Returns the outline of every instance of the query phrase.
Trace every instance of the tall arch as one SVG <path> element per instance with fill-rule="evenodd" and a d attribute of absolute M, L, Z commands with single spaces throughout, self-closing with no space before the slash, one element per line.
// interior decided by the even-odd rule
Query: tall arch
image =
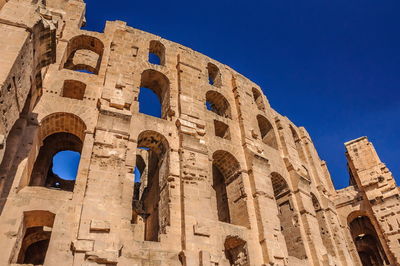
<path fill-rule="evenodd" d="M 80 153 L 82 150 L 86 127 L 85 123 L 76 115 L 69 113 L 53 113 L 42 119 L 39 134 L 40 143 L 42 143 L 38 154 L 35 160 L 29 181 L 29 186 L 42 186 L 69 191 L 73 191 L 75 180 L 65 180 L 53 172 L 53 157 L 58 153 L 62 151 L 72 151 Z M 69 167 L 67 164 L 65 167 Z"/>
<path fill-rule="evenodd" d="M 98 74 L 103 54 L 104 49 L 104 45 L 101 40 L 95 37 L 87 35 L 80 35 L 72 38 L 68 43 L 67 50 L 66 49 L 64 68 L 72 70 L 92 73 L 94 74 Z"/>
<path fill-rule="evenodd" d="M 161 206 L 161 201 L 168 202 L 168 200 L 162 198 L 169 196 L 160 189 L 160 181 L 167 178 L 169 174 L 169 145 L 167 140 L 164 136 L 157 132 L 148 130 L 139 134 L 138 138 L 137 147 L 144 149 L 143 152 L 147 152 L 147 156 L 142 157 L 143 161 L 139 160 L 137 162 L 137 167 L 146 167 L 146 175 L 141 178 L 139 188 L 141 192 L 137 199 L 139 208 L 135 210 L 136 213 L 144 218 L 145 222 L 144 240 L 151 241 L 158 241 L 161 232 L 160 221 L 169 217 L 161 217 L 160 208 L 163 207 L 167 208 L 169 206 Z M 168 215 L 168 210 L 163 210 L 162 215 Z"/>
<path fill-rule="evenodd" d="M 219 150 L 214 152 L 212 158 L 212 177 L 213 198 L 216 204 L 218 219 L 220 221 L 244 226 L 248 226 L 248 218 L 246 202 L 246 195 L 245 195 L 242 181 L 241 168 L 239 163 L 235 157 L 230 153 L 226 151 Z"/>
<path fill-rule="evenodd" d="M 161 65 L 165 65 L 165 47 L 161 42 L 156 40 L 152 40 L 149 44 L 149 62 L 155 64 Z"/>
<path fill-rule="evenodd" d="M 257 115 L 257 121 L 261 136 L 262 141 L 269 146 L 275 149 L 278 149 L 278 145 L 276 136 L 272 125 L 268 120 L 268 119 L 261 115 Z"/>
<path fill-rule="evenodd" d="M 170 92 L 170 84 L 169 80 L 165 75 L 158 71 L 149 69 L 142 72 L 141 76 L 140 93 L 141 93 L 143 89 L 148 89 L 152 91 L 158 98 L 160 104 L 161 112 L 161 118 L 166 119 L 167 117 L 170 106 L 170 102 L 169 98 Z M 139 98 L 139 111 L 143 113 L 142 108 L 147 103 L 141 101 Z M 140 99 L 140 94 L 139 97 Z"/>
<path fill-rule="evenodd" d="M 215 113 L 220 116 L 231 119 L 232 118 L 230 105 L 227 99 L 220 93 L 216 91 L 211 90 L 206 93 L 206 105 L 207 109 Z"/>
<path fill-rule="evenodd" d="M 353 241 L 355 245 L 363 266 L 367 266 L 390 265 L 389 261 L 375 228 L 370 219 L 366 214 L 359 212 L 354 212 L 348 215 L 348 222 Z"/>
<path fill-rule="evenodd" d="M 247 245 L 246 241 L 245 241 L 237 236 L 228 236 L 225 241 L 224 244 L 225 255 L 230 264 L 230 265 L 247 266 L 251 265 L 250 262 L 248 254 Z"/>
<path fill-rule="evenodd" d="M 252 89 L 253 99 L 256 104 L 257 108 L 261 111 L 263 111 L 265 110 L 265 106 L 263 100 L 263 98 L 261 92 L 257 89 L 253 87 Z"/>
<path fill-rule="evenodd" d="M 295 146 L 294 148 L 296 149 L 299 159 L 304 163 L 302 164 L 306 164 L 306 160 L 304 152 L 301 144 L 301 140 L 298 134 L 295 129 L 294 129 L 292 125 L 289 125 L 289 126 L 292 136 Z"/>
<path fill-rule="evenodd" d="M 291 192 L 288 185 L 286 181 L 280 174 L 274 172 L 271 174 L 272 188 L 273 186 L 274 195 L 278 208 L 282 234 L 283 234 L 287 247 L 289 257 L 294 257 L 298 259 L 302 260 L 307 258 L 303 240 L 301 234 L 299 221 L 300 217 L 298 215 L 295 211 L 295 207 L 292 200 Z"/>
<path fill-rule="evenodd" d="M 221 74 L 219 69 L 216 65 L 212 63 L 208 63 L 207 67 L 208 77 L 209 84 L 214 86 L 217 87 L 221 87 L 222 85 L 222 79 Z"/>
<path fill-rule="evenodd" d="M 13 259 L 17 264 L 29 264 L 40 265 L 44 264 L 45 259 L 50 240 L 53 224 L 54 224 L 55 214 L 47 211 L 41 210 L 35 210 L 31 211 L 24 212 L 22 226 L 19 237 L 21 241 L 17 241 L 17 245 L 16 249 L 19 249 L 17 257 Z"/>

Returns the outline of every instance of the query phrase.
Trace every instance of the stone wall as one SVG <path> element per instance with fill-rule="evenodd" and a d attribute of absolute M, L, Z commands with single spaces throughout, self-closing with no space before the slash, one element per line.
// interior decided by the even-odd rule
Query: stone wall
<path fill-rule="evenodd" d="M 398 190 L 391 175 L 378 158 L 370 143 L 363 138 L 346 144 L 352 183 L 351 187 L 338 191 L 334 188 L 325 162 L 320 159 L 307 131 L 272 109 L 261 88 L 229 67 L 181 45 L 131 27 L 120 21 L 107 22 L 103 33 L 83 31 L 85 4 L 81 1 L 39 1 L 9 0 L 0 10 L 1 48 L 5 56 L 1 62 L 1 105 L 0 124 L 2 161 L 1 166 L 0 265 L 22 264 L 67 265 L 314 265 L 382 265 L 395 265 L 399 262 L 398 222 Z M 65 184 L 50 173 L 51 158 L 57 152 L 65 149 L 79 151 L 81 155 L 76 181 Z M 160 101 L 161 117 L 150 116 L 139 112 L 139 93 L 143 87 L 153 91 Z M 140 183 L 135 183 L 133 173 L 136 166 L 141 174 Z M 159 64 L 149 63 L 149 54 L 159 57 Z"/>

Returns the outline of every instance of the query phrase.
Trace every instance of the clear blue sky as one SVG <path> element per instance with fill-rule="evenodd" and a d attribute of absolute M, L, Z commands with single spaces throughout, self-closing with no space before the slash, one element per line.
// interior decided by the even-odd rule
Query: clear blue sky
<path fill-rule="evenodd" d="M 400 179 L 400 122 L 400 0 L 340 0 L 272 1 L 268 0 L 228 1 L 147 1 L 117 0 L 112 2 L 101 0 L 87 0 L 87 29 L 102 31 L 106 20 L 124 20 L 130 26 L 150 32 L 194 49 L 232 67 L 262 87 L 273 108 L 300 126 L 306 126 L 322 159 L 326 160 L 337 189 L 348 185 L 343 142 L 365 135 L 374 143 L 382 159 L 396 176 Z"/>

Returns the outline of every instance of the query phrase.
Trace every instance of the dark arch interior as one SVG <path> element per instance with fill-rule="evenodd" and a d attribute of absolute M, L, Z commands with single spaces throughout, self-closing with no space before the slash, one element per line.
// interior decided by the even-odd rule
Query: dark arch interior
<path fill-rule="evenodd" d="M 247 245 L 246 241 L 245 241 L 240 238 L 236 236 L 229 236 L 225 241 L 224 245 L 225 255 L 231 265 L 241 265 L 246 266 L 250 265 L 249 257 L 248 256 Z"/>
<path fill-rule="evenodd" d="M 218 221 L 244 226 L 248 226 L 248 215 L 245 200 L 246 202 L 246 197 L 241 189 L 242 175 L 241 177 L 240 165 L 236 158 L 228 152 L 219 150 L 212 155 L 212 184 L 213 192 L 212 197 L 215 203 Z"/>
<path fill-rule="evenodd" d="M 305 249 L 298 222 L 299 217 L 295 213 L 293 204 L 291 200 L 291 196 L 288 184 L 282 176 L 276 173 L 272 173 L 271 178 L 274 194 L 278 209 L 278 216 L 280 220 L 281 228 L 282 233 L 286 243 L 288 251 L 288 255 L 299 259 L 303 259 L 307 258 Z"/>
<path fill-rule="evenodd" d="M 82 148 L 82 141 L 76 136 L 70 133 L 63 132 L 53 134 L 45 138 L 41 147 L 33 168 L 30 180 L 30 186 L 42 186 L 50 188 L 59 189 L 69 191 L 73 191 L 75 180 L 66 180 L 60 177 L 52 171 L 53 165 L 53 157 L 59 152 L 68 150 L 77 152 L 81 154 Z M 67 165 L 64 167 L 68 167 Z"/>
<path fill-rule="evenodd" d="M 225 179 L 223 175 L 217 167 L 213 164 L 212 169 L 213 178 L 213 182 L 212 187 L 215 192 L 216 198 L 217 211 L 218 215 L 218 220 L 222 222 L 230 223 L 230 219 L 229 208 L 227 193 L 226 188 Z"/>
<path fill-rule="evenodd" d="M 159 222 L 160 220 L 159 207 L 162 191 L 160 191 L 160 180 L 166 177 L 169 173 L 168 164 L 168 144 L 165 138 L 161 134 L 151 131 L 145 131 L 138 136 L 138 145 L 136 161 L 136 166 L 141 175 L 140 182 L 135 184 L 133 199 L 133 208 L 132 223 L 136 222 L 137 216 L 141 216 L 145 222 L 144 240 L 151 241 L 157 241 L 160 233 L 160 227 Z"/>
<path fill-rule="evenodd" d="M 18 254 L 17 263 L 20 264 L 27 264 L 40 265 L 44 264 L 45 259 L 47 251 L 50 241 L 52 229 L 54 222 L 55 215 L 53 213 L 46 211 L 36 210 L 38 211 L 32 211 L 24 212 L 24 217 L 22 227 L 22 239 L 20 249 Z"/>
<path fill-rule="evenodd" d="M 208 110 L 213 112 L 220 116 L 227 118 L 232 118 L 230 105 L 228 101 L 226 99 L 221 93 L 214 91 L 208 91 L 206 94 L 206 107 Z"/>
<path fill-rule="evenodd" d="M 375 229 L 369 218 L 370 217 L 360 215 L 352 220 L 349 224 L 352 236 L 363 266 L 368 266 L 389 265 L 389 261 L 381 244 L 379 238 Z"/>
<path fill-rule="evenodd" d="M 278 149 L 277 141 L 273 127 L 271 123 L 265 117 L 261 115 L 257 115 L 257 120 L 260 131 L 262 141 L 269 146 L 275 149 Z"/>
<path fill-rule="evenodd" d="M 209 84 L 217 87 L 221 87 L 222 85 L 222 81 L 221 74 L 219 68 L 215 65 L 211 63 L 208 63 L 207 68 L 208 74 L 208 78 Z"/>
<path fill-rule="evenodd" d="M 256 104 L 258 109 L 262 111 L 266 110 L 265 109 L 265 106 L 263 102 L 263 98 L 261 93 L 256 88 L 252 88 L 253 97 L 254 101 Z"/>

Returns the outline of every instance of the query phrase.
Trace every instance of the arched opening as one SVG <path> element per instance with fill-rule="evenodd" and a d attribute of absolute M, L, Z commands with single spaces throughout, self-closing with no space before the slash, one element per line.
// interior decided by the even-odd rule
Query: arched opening
<path fill-rule="evenodd" d="M 148 149 L 138 148 L 136 158 L 136 163 L 133 174 L 134 174 L 134 190 L 132 206 L 132 218 L 131 222 L 136 225 L 137 221 L 138 215 L 144 213 L 142 201 L 141 200 L 144 190 L 147 186 L 147 167 L 146 163 L 148 160 Z"/>
<path fill-rule="evenodd" d="M 241 266 L 246 266 L 250 265 L 250 261 L 248 256 L 247 245 L 246 241 L 245 241 L 240 238 L 236 236 L 228 236 L 225 241 L 224 245 L 225 255 L 227 260 L 229 261 L 230 265 Z"/>
<path fill-rule="evenodd" d="M 362 262 L 363 266 L 369 266 L 388 265 L 390 264 L 380 241 L 377 233 L 375 229 L 368 216 L 360 215 L 353 218 L 350 217 L 355 216 L 354 213 L 349 215 L 349 225 L 351 234 L 358 253 Z"/>
<path fill-rule="evenodd" d="M 160 65 L 165 65 L 165 46 L 160 42 L 155 40 L 151 40 L 149 46 L 149 62 L 153 64 Z"/>
<path fill-rule="evenodd" d="M 86 126 L 80 118 L 72 114 L 64 113 L 56 113 L 46 117 L 42 121 L 40 129 L 40 136 L 43 141 L 33 167 L 29 181 L 29 186 L 42 186 L 50 188 L 68 191 L 73 191 L 74 186 L 81 153 L 82 149 Z"/>
<path fill-rule="evenodd" d="M 231 119 L 231 110 L 229 102 L 226 99 L 221 93 L 214 91 L 208 91 L 206 94 L 206 107 L 208 110 L 213 112 L 220 116 Z"/>
<path fill-rule="evenodd" d="M 315 212 L 316 212 L 316 216 L 318 223 L 319 227 L 319 231 L 324 245 L 326 247 L 327 251 L 331 256 L 335 256 L 334 245 L 332 238 L 328 230 L 327 218 L 326 218 L 323 210 L 318 200 L 314 194 L 310 193 L 311 198 Z"/>
<path fill-rule="evenodd" d="M 276 173 L 272 173 L 271 178 L 274 194 L 278 209 L 279 213 L 278 215 L 280 220 L 281 227 L 281 231 L 284 237 L 286 244 L 288 252 L 289 257 L 294 257 L 301 260 L 307 258 L 303 240 L 301 236 L 299 220 L 298 214 L 295 213 L 293 203 L 291 197 L 291 193 L 288 185 L 284 178 L 280 175 Z"/>
<path fill-rule="evenodd" d="M 62 97 L 73 98 L 71 99 L 83 100 L 86 88 L 86 84 L 82 82 L 75 80 L 65 80 L 63 86 L 62 93 Z"/>
<path fill-rule="evenodd" d="M 101 62 L 104 49 L 104 45 L 98 38 L 86 35 L 80 35 L 72 38 L 68 43 L 65 58 L 64 68 L 81 72 L 94 74 L 98 74 L 100 67 Z"/>
<path fill-rule="evenodd" d="M 261 136 L 262 141 L 269 146 L 275 149 L 278 149 L 277 139 L 272 125 L 268 120 L 268 119 L 261 115 L 257 115 L 257 120 Z"/>
<path fill-rule="evenodd" d="M 141 81 L 139 97 L 139 112 L 149 115 L 166 119 L 168 114 L 169 108 L 169 81 L 167 77 L 163 74 L 157 71 L 148 69 L 144 71 L 141 76 Z"/>
<path fill-rule="evenodd" d="M 262 111 L 266 110 L 265 109 L 265 105 L 264 104 L 262 95 L 259 90 L 253 87 L 252 90 L 253 97 L 254 101 L 256 104 L 258 109 Z"/>
<path fill-rule="evenodd" d="M 221 87 L 222 85 L 222 81 L 221 74 L 219 68 L 215 65 L 211 63 L 208 63 L 207 67 L 208 73 L 208 80 L 209 84 L 214 86 L 217 87 Z"/>
<path fill-rule="evenodd" d="M 160 181 L 167 178 L 169 174 L 169 146 L 165 137 L 158 133 L 153 131 L 145 131 L 140 134 L 138 138 L 136 166 L 141 174 L 140 181 L 139 183 L 135 183 L 135 191 L 133 197 L 133 210 L 136 216 L 139 215 L 144 218 L 145 224 L 144 240 L 151 241 L 159 241 L 160 227 L 160 222 L 164 217 L 162 215 L 166 215 L 166 211 L 161 215 L 159 209 L 160 209 L 160 201 L 162 198 L 167 196 L 160 187 Z"/>
<path fill-rule="evenodd" d="M 47 211 L 38 210 L 32 211 L 24 212 L 24 215 L 21 233 L 21 241 L 17 241 L 20 245 L 18 255 L 16 262 L 19 264 L 24 264 L 43 265 L 45 260 L 46 255 L 50 240 L 52 229 L 54 223 L 55 215 Z"/>
<path fill-rule="evenodd" d="M 228 125 L 220 121 L 216 120 L 214 120 L 214 124 L 215 136 L 225 139 L 229 140 L 231 139 L 229 127 Z"/>
<path fill-rule="evenodd" d="M 246 195 L 243 187 L 240 164 L 233 155 L 228 152 L 219 150 L 213 154 L 212 169 L 212 183 L 213 193 L 212 197 L 215 203 L 217 211 L 218 221 L 246 226 L 248 225 L 248 219 L 246 201 Z"/>
<path fill-rule="evenodd" d="M 290 125 L 289 126 L 289 127 L 291 131 L 294 143 L 295 143 L 295 148 L 300 159 L 303 163 L 304 164 L 306 164 L 306 160 L 301 143 L 301 140 L 295 129 Z"/>

